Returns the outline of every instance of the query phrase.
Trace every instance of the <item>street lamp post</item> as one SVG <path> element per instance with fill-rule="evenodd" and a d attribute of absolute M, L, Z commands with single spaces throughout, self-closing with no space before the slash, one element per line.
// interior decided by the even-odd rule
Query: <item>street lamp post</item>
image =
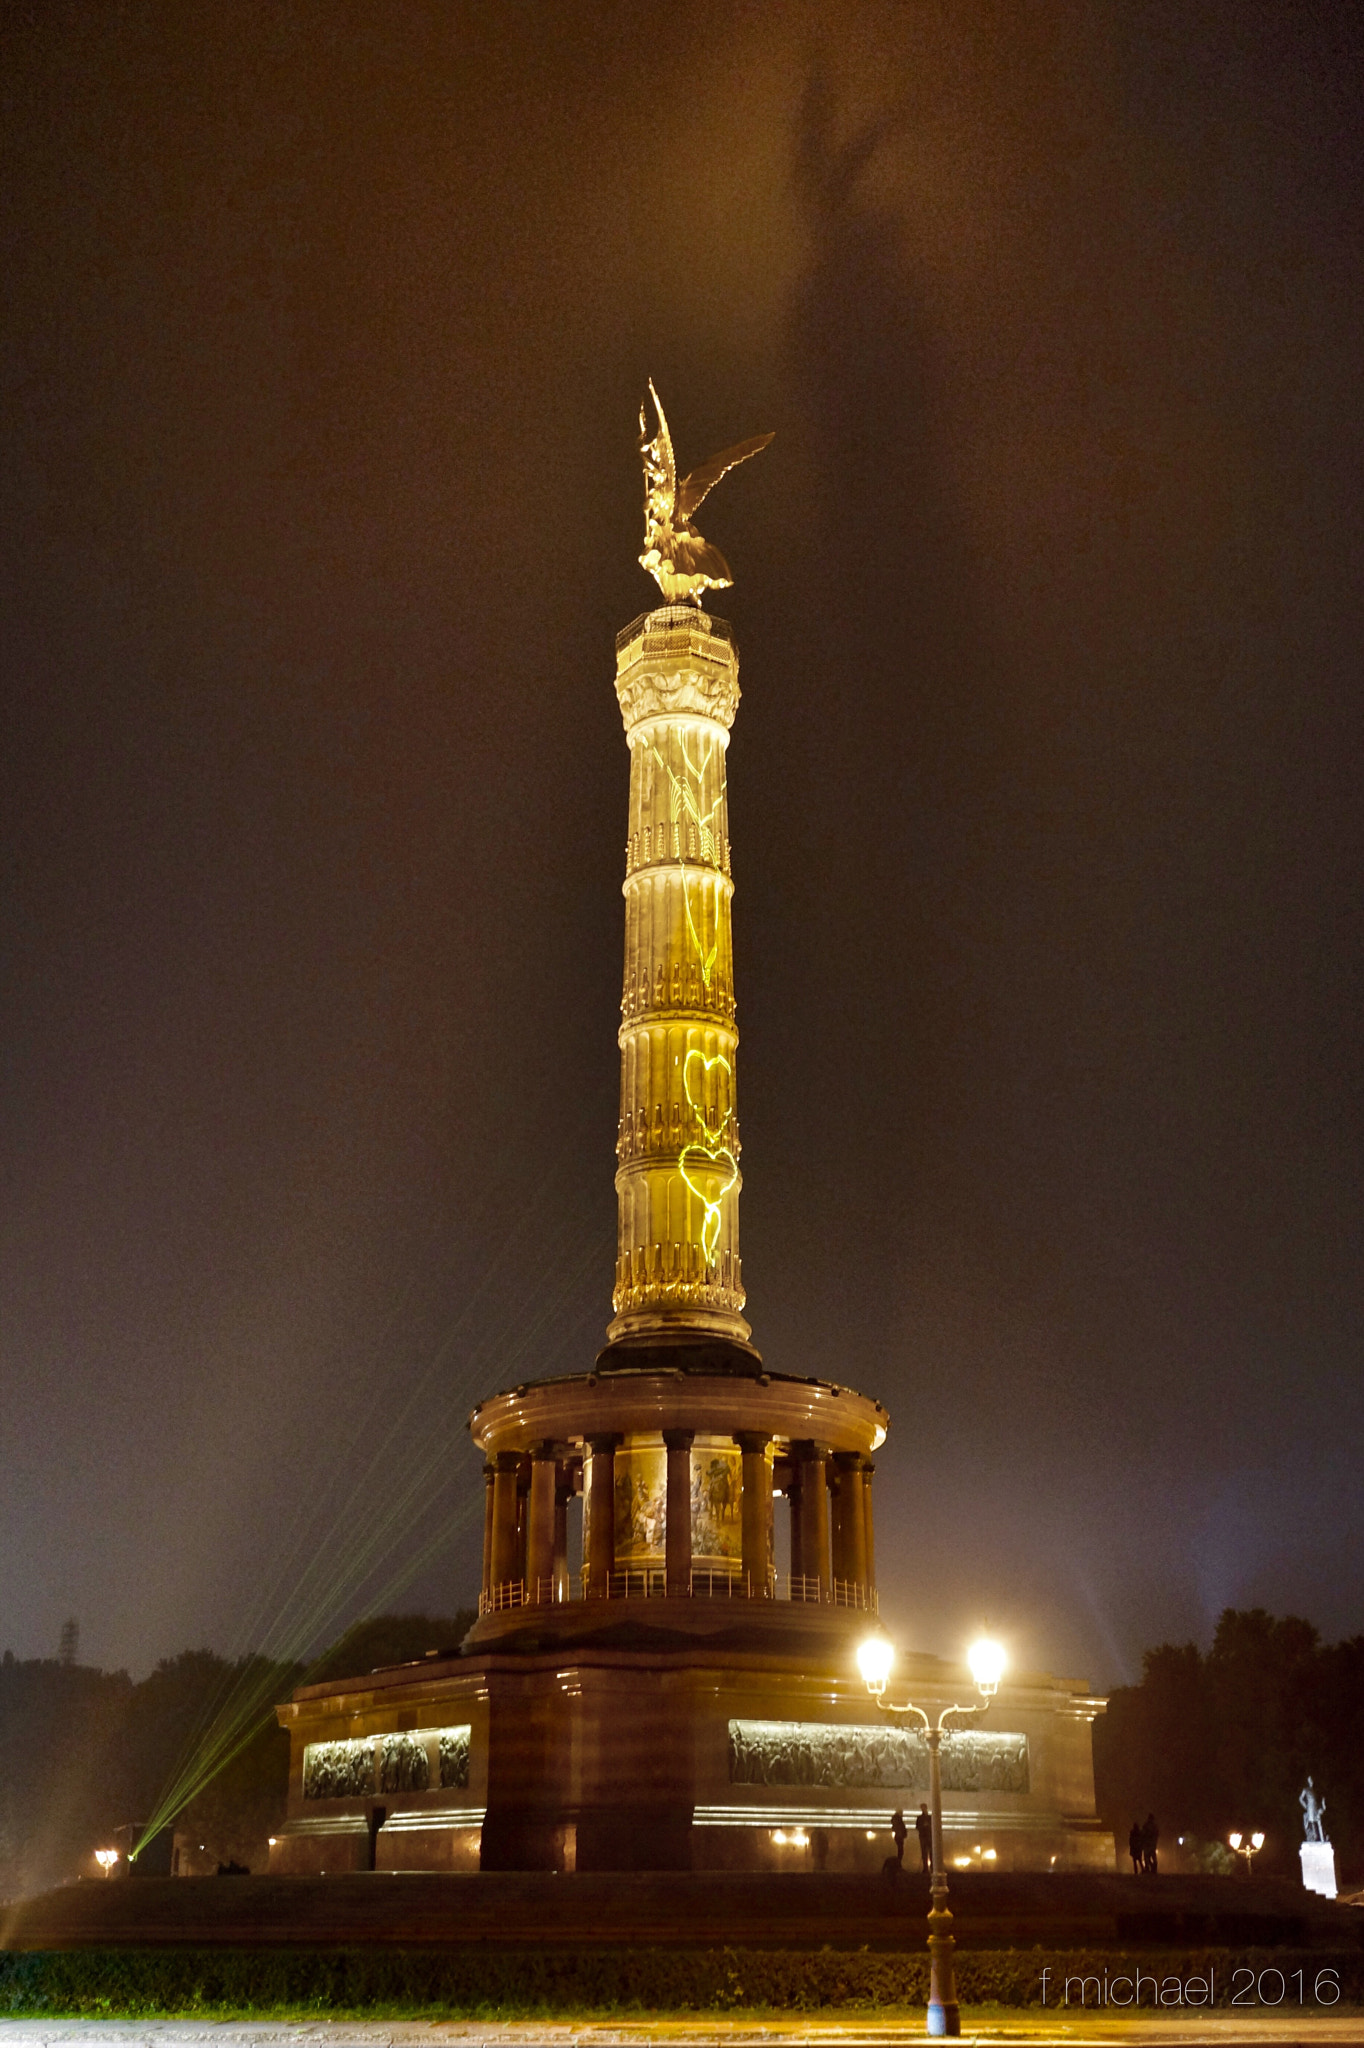
<path fill-rule="evenodd" d="M 1255 1831 L 1247 1838 L 1240 1832 L 1232 1832 L 1228 1838 L 1228 1844 L 1233 1851 L 1245 1859 L 1246 1873 L 1248 1877 L 1251 1873 L 1254 1855 L 1262 1848 L 1265 1840 L 1264 1831 Z"/>
<path fill-rule="evenodd" d="M 925 2028 L 929 2036 L 960 2036 L 960 2015 L 954 1978 L 954 1951 L 942 1835 L 940 1749 L 943 1738 L 954 1732 L 946 1726 L 951 1715 L 968 1716 L 985 1712 L 997 1690 L 1006 1656 L 998 1644 L 984 1640 L 973 1645 L 968 1660 L 983 1703 L 944 1707 L 935 1724 L 926 1711 L 911 1702 L 896 1706 L 885 1699 L 885 1689 L 894 1654 L 888 1638 L 878 1635 L 867 1638 L 857 1651 L 860 1672 L 881 1713 L 898 1717 L 915 1716 L 921 1723 L 929 1754 L 930 1805 L 932 1831 L 930 1909 L 927 1917 L 930 1964 L 930 1986 Z"/>

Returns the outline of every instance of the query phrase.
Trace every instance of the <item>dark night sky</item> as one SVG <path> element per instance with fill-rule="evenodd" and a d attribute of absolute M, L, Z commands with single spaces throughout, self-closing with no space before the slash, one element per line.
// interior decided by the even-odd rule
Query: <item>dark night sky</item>
<path fill-rule="evenodd" d="M 190 1642 L 264 1641 L 296 1569 L 328 1577 L 348 1535 L 375 1533 L 378 1576 L 435 1542 L 402 1601 L 448 1610 L 474 1591 L 480 1478 L 463 1419 L 496 1386 L 588 1361 L 609 1317 L 626 753 L 612 688 L 614 632 L 656 600 L 640 570 L 635 410 L 652 371 L 686 460 L 768 427 L 775 445 L 716 494 L 703 527 L 731 557 L 744 696 L 731 753 L 749 1315 L 773 1368 L 841 1377 L 886 1400 L 894 1426 L 878 1465 L 878 1573 L 901 1640 L 948 1652 L 987 1614 L 1023 1660 L 1111 1684 L 1161 1638 L 1205 1637 L 1226 1603 L 1299 1610 L 1332 1635 L 1364 1629 L 1360 1339 L 1361 40 L 1356 8 L 1262 0 L 727 6 L 571 4 L 11 4 L 3 13 L 2 775 L 0 791 L 0 1645 L 48 1655 L 74 1612 L 86 1660 L 143 1668 Z M 338 1582 L 310 1622 L 344 1620 L 357 1594 Z"/>

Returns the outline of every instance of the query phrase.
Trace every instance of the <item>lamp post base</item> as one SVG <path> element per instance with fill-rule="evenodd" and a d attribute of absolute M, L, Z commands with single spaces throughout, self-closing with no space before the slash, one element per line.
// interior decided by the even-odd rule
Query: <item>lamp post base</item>
<path fill-rule="evenodd" d="M 935 1896 L 928 1917 L 929 1930 L 928 1943 L 930 1958 L 930 1985 L 926 2019 L 926 2032 L 933 2037 L 958 2037 L 961 2031 L 960 2012 L 956 1992 L 953 1956 L 955 1943 L 950 1932 L 951 1914 L 939 1896 Z"/>

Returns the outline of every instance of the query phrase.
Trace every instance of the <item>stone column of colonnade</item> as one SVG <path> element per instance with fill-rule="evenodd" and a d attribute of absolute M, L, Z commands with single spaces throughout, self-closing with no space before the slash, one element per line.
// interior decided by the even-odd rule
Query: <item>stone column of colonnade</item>
<path fill-rule="evenodd" d="M 525 1580 L 528 1596 L 533 1601 L 551 1598 L 554 1575 L 554 1546 L 556 1519 L 556 1459 L 554 1442 L 538 1442 L 532 1449 L 526 1532 Z"/>
<path fill-rule="evenodd" d="M 789 1484 L 792 1590 L 799 1597 L 823 1600 L 831 1598 L 867 1605 L 875 1591 L 875 1571 L 871 1481 L 874 1470 L 871 1460 L 859 1453 L 827 1453 L 808 1441 L 791 1444 L 792 1475 Z"/>
<path fill-rule="evenodd" d="M 796 1440 L 786 1452 L 792 1589 L 795 1598 L 868 1603 L 876 1587 L 870 1458 L 856 1452 L 829 1452 L 809 1440 Z M 529 1602 L 561 1601 L 571 1596 L 567 1558 L 567 1508 L 575 1490 L 572 1468 L 549 1440 L 534 1444 L 529 1454 L 501 1451 L 485 1465 L 485 1508 L 482 1591 L 486 1603 L 495 1590 L 516 1585 Z M 615 1452 L 623 1439 L 617 1433 L 588 1436 L 584 1448 L 588 1543 L 584 1567 L 587 1597 L 608 1597 L 615 1564 Z M 770 1436 L 738 1431 L 734 1439 L 741 1453 L 741 1573 L 753 1597 L 768 1598 L 771 1497 Z M 668 1595 L 683 1598 L 691 1591 L 692 1547 L 691 1430 L 664 1431 L 666 1463 L 665 1582 Z"/>
<path fill-rule="evenodd" d="M 791 1572 L 793 1581 L 815 1582 L 815 1598 L 828 1598 L 831 1588 L 831 1565 L 829 1495 L 826 1453 L 809 1440 L 798 1440 L 790 1446 L 792 1477 L 788 1492 L 791 1521 Z"/>
<path fill-rule="evenodd" d="M 664 1430 L 666 1462 L 665 1541 L 666 1589 L 669 1596 L 685 1596 L 691 1592 L 692 1534 L 691 1450 L 694 1438 L 691 1430 Z"/>
<path fill-rule="evenodd" d="M 519 1588 L 519 1598 L 536 1603 L 566 1600 L 570 1595 L 568 1564 L 568 1506 L 576 1489 L 574 1463 L 560 1455 L 560 1446 L 549 1439 L 535 1444 L 529 1454 L 502 1450 L 485 1463 L 485 1503 L 482 1584 L 483 1605 L 504 1604 L 508 1588 Z"/>
<path fill-rule="evenodd" d="M 687 1332 L 747 1342 L 738 1230 L 740 1144 L 736 1102 L 736 1052 L 726 751 L 739 696 L 737 655 L 724 623 L 684 605 L 663 607 L 639 620 L 618 642 L 617 690 L 632 760 L 626 861 L 620 1112 L 617 1144 L 618 1246 L 609 1341 Z"/>

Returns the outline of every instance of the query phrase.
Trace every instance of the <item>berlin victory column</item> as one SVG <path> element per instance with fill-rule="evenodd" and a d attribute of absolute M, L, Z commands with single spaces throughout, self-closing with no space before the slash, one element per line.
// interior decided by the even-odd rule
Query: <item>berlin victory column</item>
<path fill-rule="evenodd" d="M 300 1691 L 278 1713 L 292 1740 L 289 1818 L 272 1851 L 272 1869 L 299 1873 L 364 1869 L 879 1869 L 892 1810 L 918 1806 L 929 1780 L 926 1748 L 912 1732 L 881 1721 L 856 1669 L 855 1648 L 876 1608 L 871 1461 L 890 1424 L 880 1403 L 834 1380 L 772 1371 L 750 1341 L 739 1247 L 740 1150 L 726 759 L 739 696 L 737 651 L 728 625 L 702 608 L 704 593 L 731 584 L 726 560 L 692 523 L 713 485 L 772 438 L 748 439 L 678 480 L 668 422 L 650 384 L 657 431 L 641 415 L 646 567 L 666 600 L 617 637 L 616 688 L 631 758 L 617 1148 L 618 1243 L 608 1341 L 589 1371 L 515 1386 L 481 1403 L 468 1425 L 484 1461 L 485 1507 L 479 1618 L 457 1651 Z M 993 1868 L 1112 1868 L 1113 1846 L 1095 1820 L 1090 1725 L 1101 1705 L 1078 1682 L 1022 1673 L 1000 1690 L 991 1730 L 956 1735 L 941 1758 L 946 1845 L 989 1846 Z M 899 1663 L 917 1698 L 948 1702 L 965 1677 L 958 1664 L 910 1654 Z M 774 1571 L 775 1499 L 789 1518 L 789 1574 Z"/>

